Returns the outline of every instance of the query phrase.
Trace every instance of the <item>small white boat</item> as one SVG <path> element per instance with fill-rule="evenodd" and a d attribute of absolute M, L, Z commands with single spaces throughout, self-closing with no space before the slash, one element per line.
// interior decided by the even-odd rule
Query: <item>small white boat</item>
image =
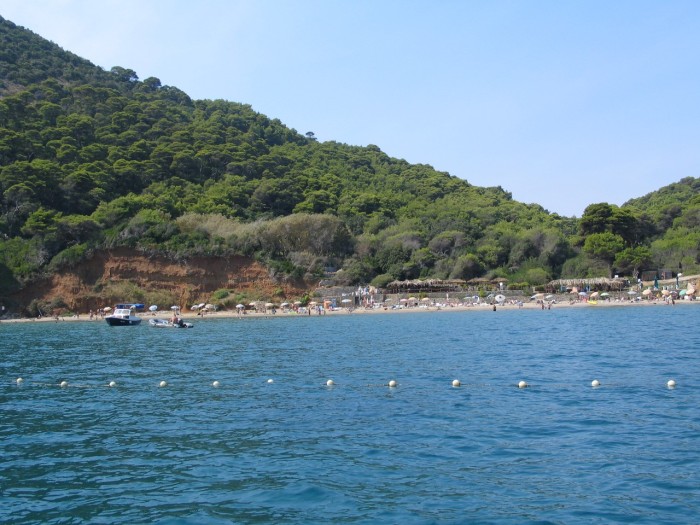
<path fill-rule="evenodd" d="M 173 321 L 157 318 L 153 318 L 148 321 L 150 325 L 154 327 L 165 328 L 193 328 L 194 325 L 191 323 L 185 322 L 181 319 L 176 323 L 171 322 Z"/>
<path fill-rule="evenodd" d="M 133 310 L 139 308 L 143 308 L 143 304 L 117 304 L 114 309 L 113 313 L 104 318 L 107 323 L 111 326 L 122 326 L 137 325 L 141 323 L 141 319 L 133 313 Z"/>

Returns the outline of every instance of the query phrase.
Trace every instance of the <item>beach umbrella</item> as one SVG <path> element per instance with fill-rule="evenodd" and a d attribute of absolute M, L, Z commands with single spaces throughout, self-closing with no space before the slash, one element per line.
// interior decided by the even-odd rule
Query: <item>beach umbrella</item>
<path fill-rule="evenodd" d="M 430 302 L 431 300 L 430 298 L 426 297 L 420 300 L 423 302 Z"/>
<path fill-rule="evenodd" d="M 107 306 L 109 307 L 104 307 L 103 310 L 104 311 L 106 312 L 111 311 L 111 307 Z"/>
<path fill-rule="evenodd" d="M 642 293 L 643 295 L 648 296 L 652 294 L 652 290 L 650 289 L 645 289 Z"/>
<path fill-rule="evenodd" d="M 238 309 L 244 309 L 245 307 L 245 305 L 241 304 L 237 304 L 236 307 Z"/>
<path fill-rule="evenodd" d="M 588 294 L 584 291 L 580 291 L 582 292 L 578 292 L 578 295 L 584 297 L 582 296 L 587 296 Z"/>
<path fill-rule="evenodd" d="M 627 293 L 630 295 L 636 295 L 637 293 L 637 292 L 633 290 L 629 290 Z"/>
<path fill-rule="evenodd" d="M 577 287 L 573 287 L 571 290 L 571 293 L 578 293 L 578 289 Z"/>
<path fill-rule="evenodd" d="M 671 292 L 669 290 L 665 289 L 661 291 L 662 295 L 667 296 L 671 295 Z"/>
<path fill-rule="evenodd" d="M 400 301 L 400 302 L 404 303 L 408 301 L 409 300 L 405 298 L 401 298 Z M 345 301 L 347 300 L 342 300 Z"/>
<path fill-rule="evenodd" d="M 290 306 L 289 305 L 289 303 L 288 302 L 284 302 L 279 306 L 284 307 Z"/>
<path fill-rule="evenodd" d="M 550 294 L 546 296 L 545 297 L 546 300 L 550 300 L 554 299 L 555 296 L 551 294 Z"/>
<path fill-rule="evenodd" d="M 679 293 L 680 296 L 682 296 L 686 295 L 687 291 L 688 290 L 681 290 Z"/>
<path fill-rule="evenodd" d="M 347 304 L 347 303 L 351 303 L 353 301 L 350 299 L 342 299 L 341 302 Z M 405 301 L 405 299 L 402 299 L 402 301 Z"/>
<path fill-rule="evenodd" d="M 499 303 L 503 303 L 504 302 L 506 298 L 504 295 L 500 294 L 499 294 L 495 296 L 495 301 Z"/>
<path fill-rule="evenodd" d="M 205 307 L 208 310 L 216 310 L 216 306 L 212 304 L 206 304 Z"/>
<path fill-rule="evenodd" d="M 169 309 L 174 310 L 178 310 L 180 309 L 179 306 L 175 305 L 174 305 Z"/>
<path fill-rule="evenodd" d="M 199 303 L 198 306 L 198 308 L 204 308 L 206 307 L 206 303 Z"/>
<path fill-rule="evenodd" d="M 604 292 L 599 295 L 602 297 L 608 297 L 610 294 L 606 292 Z"/>
<path fill-rule="evenodd" d="M 152 305 L 149 307 L 149 311 L 153 312 L 157 311 L 158 307 L 157 305 Z"/>
<path fill-rule="evenodd" d="M 591 296 L 589 297 L 593 298 L 597 298 L 599 296 L 599 292 L 595 291 L 589 295 Z"/>
<path fill-rule="evenodd" d="M 273 308 L 275 305 L 272 303 L 265 303 L 265 307 L 268 308 Z"/>
<path fill-rule="evenodd" d="M 190 309 L 193 310 L 197 310 L 199 309 L 199 305 L 197 304 L 193 305 L 192 305 Z"/>
<path fill-rule="evenodd" d="M 298 306 L 302 304 L 302 301 L 297 300 L 296 302 L 295 300 L 293 304 Z"/>
<path fill-rule="evenodd" d="M 538 293 L 531 296 L 531 299 L 535 299 L 537 300 L 545 298 L 543 293 Z"/>

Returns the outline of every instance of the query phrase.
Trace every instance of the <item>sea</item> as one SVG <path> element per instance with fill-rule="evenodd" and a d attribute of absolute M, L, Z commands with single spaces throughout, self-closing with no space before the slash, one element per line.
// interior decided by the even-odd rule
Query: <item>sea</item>
<path fill-rule="evenodd" d="M 0 523 L 83 524 L 270 524 L 453 524 L 700 523 L 700 308 L 694 306 L 598 307 L 556 308 L 549 310 L 502 308 L 368 315 L 363 314 L 196 319 L 193 329 L 159 329 L 148 326 L 110 327 L 104 322 L 0 323 Z"/>

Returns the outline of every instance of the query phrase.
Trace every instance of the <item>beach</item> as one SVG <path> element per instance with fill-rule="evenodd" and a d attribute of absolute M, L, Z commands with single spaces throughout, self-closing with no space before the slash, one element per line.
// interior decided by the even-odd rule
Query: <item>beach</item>
<path fill-rule="evenodd" d="M 570 300 L 569 296 L 563 294 L 550 301 L 509 301 L 494 304 L 485 302 L 471 304 L 459 302 L 443 303 L 437 301 L 426 304 L 422 303 L 416 306 L 404 306 L 398 301 L 393 301 L 389 304 L 366 307 L 321 309 L 321 313 L 313 306 L 310 313 L 303 307 L 296 311 L 290 308 L 276 308 L 274 314 L 270 311 L 256 311 L 248 308 L 242 314 L 235 310 L 220 310 L 203 313 L 193 310 L 181 310 L 179 316 L 190 322 L 199 319 L 236 319 L 311 316 L 370 315 L 418 313 L 425 312 L 481 311 L 526 310 L 546 310 L 570 308 L 653 307 L 682 307 L 700 304 L 698 300 L 677 300 L 673 302 L 662 299 L 623 300 L 619 299 L 590 301 L 582 300 Z M 38 322 L 45 323 L 68 322 L 87 322 L 104 321 L 104 316 L 96 315 L 91 319 L 89 313 L 81 313 L 77 315 L 46 316 L 34 318 L 1 319 L 0 323 L 15 323 Z M 173 315 L 171 310 L 136 312 L 145 322 L 153 318 L 169 318 Z"/>

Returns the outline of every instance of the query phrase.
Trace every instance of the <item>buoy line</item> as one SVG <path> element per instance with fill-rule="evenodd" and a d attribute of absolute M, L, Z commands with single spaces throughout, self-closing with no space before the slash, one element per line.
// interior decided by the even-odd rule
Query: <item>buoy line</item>
<path fill-rule="evenodd" d="M 535 388 L 539 390 L 572 389 L 586 387 L 591 389 L 632 387 L 639 388 L 649 388 L 649 383 L 636 385 L 612 382 L 604 382 L 596 378 L 587 383 L 582 382 L 578 383 L 531 383 L 525 380 L 520 380 L 506 385 L 499 383 L 463 383 L 458 379 L 446 380 L 446 385 L 456 389 L 487 389 L 510 387 L 514 386 L 520 389 L 530 389 Z M 55 382 L 30 381 L 18 376 L 11 384 L 17 388 L 25 388 L 33 386 L 50 387 L 64 389 L 78 388 L 82 389 L 97 388 L 122 388 L 128 386 L 113 380 L 96 384 L 74 383 L 65 379 Z M 328 379 L 321 385 L 327 388 L 343 387 L 388 388 L 394 390 L 402 385 L 396 380 L 392 379 L 384 383 L 372 383 L 363 385 L 339 384 L 333 379 Z M 259 383 L 248 381 L 244 383 L 240 382 L 232 383 L 233 387 L 243 388 L 275 384 L 275 379 L 269 378 Z M 165 379 L 151 383 L 157 388 L 162 389 L 174 386 Z M 678 385 L 675 379 L 668 379 L 665 383 L 661 382 L 658 386 L 664 386 L 668 389 L 675 389 Z M 209 387 L 219 389 L 225 386 L 220 380 L 215 379 L 208 383 Z M 301 388 L 312 388 L 312 385 L 306 385 Z M 182 385 L 186 383 L 178 383 Z"/>

